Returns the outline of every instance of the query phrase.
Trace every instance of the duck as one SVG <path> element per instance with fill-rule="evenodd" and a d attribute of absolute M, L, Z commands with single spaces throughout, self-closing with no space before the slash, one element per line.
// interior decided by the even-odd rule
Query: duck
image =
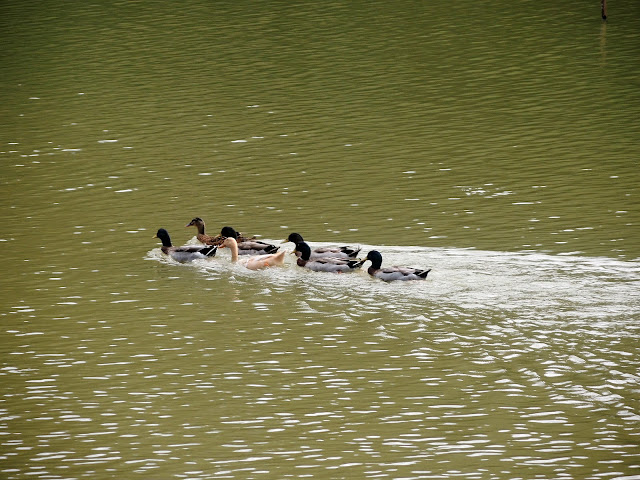
<path fill-rule="evenodd" d="M 335 247 L 322 247 L 316 248 L 311 251 L 310 259 L 324 258 L 328 257 L 348 259 L 355 259 L 360 251 L 362 249 L 349 246 L 337 246 Z M 282 243 L 292 242 L 296 245 L 304 241 L 303 237 L 298 233 L 294 232 L 289 235 Z M 293 250 L 298 257 L 301 256 L 301 252 Z"/>
<path fill-rule="evenodd" d="M 194 260 L 210 258 L 215 256 L 218 247 L 214 245 L 208 245 L 204 247 L 200 245 L 195 245 L 173 246 L 169 235 L 166 229 L 160 228 L 154 237 L 160 239 L 162 243 L 161 251 L 176 261 L 183 263 L 189 262 Z"/>
<path fill-rule="evenodd" d="M 199 217 L 194 217 L 185 227 L 185 228 L 193 226 L 197 227 L 197 232 L 196 236 L 197 240 L 204 244 L 211 245 L 218 245 L 221 241 L 220 236 L 212 236 L 205 234 L 205 222 Z"/>
<path fill-rule="evenodd" d="M 279 249 L 279 247 L 275 245 L 260 241 L 255 239 L 255 237 L 249 238 L 243 236 L 237 232 L 232 227 L 226 226 L 221 229 L 220 235 L 222 238 L 221 243 L 226 238 L 232 238 L 237 241 L 238 253 L 240 255 L 249 255 L 272 254 L 276 253 Z"/>
<path fill-rule="evenodd" d="M 311 253 L 311 249 L 307 243 L 303 241 L 296 244 L 295 252 L 299 252 L 300 256 L 297 260 L 297 265 L 314 271 L 319 271 L 341 273 L 351 272 L 361 267 L 365 260 L 350 259 L 344 258 L 326 257 L 310 259 Z"/>
<path fill-rule="evenodd" d="M 256 270 L 273 266 L 280 266 L 284 264 L 285 251 L 284 250 L 277 253 L 256 255 L 252 256 L 247 256 L 239 260 L 238 259 L 239 252 L 238 245 L 235 239 L 227 236 L 221 244 L 219 248 L 230 248 L 233 263 L 239 263 L 251 270 Z"/>
<path fill-rule="evenodd" d="M 196 236 L 197 240 L 204 244 L 213 245 L 220 245 L 224 239 L 223 235 L 221 234 L 215 236 L 207 235 L 205 232 L 205 223 L 202 218 L 198 217 L 194 217 L 185 227 L 185 228 L 193 226 L 197 227 L 197 232 Z M 237 240 L 241 242 L 255 239 L 255 237 L 249 238 L 242 236 L 240 233 L 236 232 L 238 236 Z M 229 234 L 231 231 L 235 231 L 230 227 L 224 227 L 222 230 L 231 229 L 225 233 Z"/>
<path fill-rule="evenodd" d="M 368 252 L 366 259 L 362 262 L 371 261 L 371 265 L 367 271 L 371 276 L 388 282 L 398 280 L 404 281 L 413 280 L 425 280 L 431 269 L 420 269 L 409 267 L 402 267 L 396 266 L 381 268 L 382 260 L 382 256 L 380 252 L 376 250 L 372 250 Z"/>

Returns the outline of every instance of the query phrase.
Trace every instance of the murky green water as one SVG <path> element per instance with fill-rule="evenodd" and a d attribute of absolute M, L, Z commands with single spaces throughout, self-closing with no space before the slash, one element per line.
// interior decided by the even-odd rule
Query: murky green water
<path fill-rule="evenodd" d="M 638 208 L 640 136 L 640 9 L 634 1 L 610 2 L 608 24 L 599 19 L 599 4 L 522 1 L 489 5 L 479 2 L 234 3 L 191 1 L 176 7 L 150 2 L 68 4 L 6 1 L 2 7 L 3 59 L 0 166 L 3 204 L 0 372 L 0 478 L 206 478 L 619 479 L 640 476 L 640 366 L 638 359 L 640 288 Z M 370 279 L 365 272 L 337 275 L 301 271 L 289 256 L 284 267 L 254 273 L 230 264 L 227 250 L 210 261 L 181 266 L 161 256 L 153 233 L 164 226 L 177 244 L 196 241 L 185 225 L 194 216 L 204 217 L 210 234 L 227 224 L 276 242 L 297 230 L 314 245 L 351 244 L 382 251 L 385 263 L 433 268 L 426 282 L 386 284 Z"/>

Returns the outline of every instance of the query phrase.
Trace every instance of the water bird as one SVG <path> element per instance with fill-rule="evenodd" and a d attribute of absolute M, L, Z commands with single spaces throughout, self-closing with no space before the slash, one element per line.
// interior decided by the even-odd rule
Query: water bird
<path fill-rule="evenodd" d="M 220 245 L 224 239 L 224 238 L 221 234 L 214 236 L 209 235 L 205 233 L 205 223 L 202 218 L 198 217 L 194 217 L 185 227 L 185 228 L 193 226 L 197 227 L 197 232 L 196 236 L 197 240 L 204 244 L 213 245 Z M 243 237 L 238 232 L 238 241 L 244 241 L 249 239 Z M 231 228 L 230 226 L 225 228 Z"/>
<path fill-rule="evenodd" d="M 218 247 L 214 245 L 208 245 L 204 247 L 200 245 L 195 245 L 173 246 L 169 235 L 166 229 L 160 228 L 154 237 L 160 239 L 162 243 L 161 251 L 176 261 L 183 263 L 199 259 L 204 259 L 215 256 Z"/>
<path fill-rule="evenodd" d="M 237 243 L 239 255 L 248 255 L 271 254 L 275 253 L 280 249 L 275 245 L 257 240 L 255 240 L 255 237 L 249 238 L 242 236 L 231 227 L 226 226 L 221 229 L 221 235 L 223 241 L 226 238 L 233 238 Z"/>
<path fill-rule="evenodd" d="M 321 247 L 313 249 L 310 255 L 310 259 L 313 259 L 329 257 L 349 259 L 355 259 L 360 251 L 362 249 L 349 246 L 333 246 L 331 247 Z M 298 233 L 294 233 L 289 234 L 286 240 L 283 240 L 282 243 L 292 242 L 296 245 L 304 241 L 303 237 Z M 294 250 L 295 254 L 299 257 L 301 256 L 301 252 Z"/>
<path fill-rule="evenodd" d="M 280 266 L 284 264 L 285 250 L 277 253 L 246 256 L 238 261 L 238 256 L 239 252 L 238 245 L 235 239 L 231 237 L 226 237 L 219 247 L 222 248 L 230 248 L 233 263 L 238 263 L 251 270 L 256 270 L 273 266 Z"/>
<path fill-rule="evenodd" d="M 382 260 L 382 256 L 380 252 L 376 250 L 371 250 L 363 262 L 370 261 L 372 265 L 367 270 L 370 275 L 384 281 L 405 280 L 425 280 L 431 269 L 420 269 L 409 267 L 402 267 L 396 266 L 381 268 Z"/>
<path fill-rule="evenodd" d="M 362 266 L 365 260 L 360 260 L 331 257 L 326 257 L 310 259 L 311 253 L 311 249 L 307 243 L 303 241 L 296 244 L 295 252 L 299 252 L 300 256 L 297 260 L 297 265 L 314 271 L 321 271 L 339 273 L 344 273 L 353 271 Z"/>

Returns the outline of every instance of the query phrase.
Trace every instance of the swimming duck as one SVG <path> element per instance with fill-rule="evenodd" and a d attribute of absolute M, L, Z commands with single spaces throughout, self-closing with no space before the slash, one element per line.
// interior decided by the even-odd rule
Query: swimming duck
<path fill-rule="evenodd" d="M 176 261 L 183 263 L 199 259 L 204 259 L 215 256 L 218 247 L 209 245 L 204 247 L 197 245 L 173 246 L 169 234 L 164 228 L 160 228 L 154 238 L 160 239 L 162 243 L 161 251 Z"/>
<path fill-rule="evenodd" d="M 197 240 L 204 244 L 213 245 L 218 245 L 222 240 L 219 235 L 215 237 L 205 234 L 205 224 L 203 220 L 199 217 L 194 217 L 185 227 L 185 228 L 193 226 L 197 227 L 197 232 L 196 236 Z"/>
<path fill-rule="evenodd" d="M 226 237 L 220 246 L 220 248 L 229 248 L 232 256 L 232 262 L 234 263 L 238 262 L 250 270 L 256 270 L 272 266 L 280 266 L 284 264 L 285 251 L 284 250 L 280 252 L 272 254 L 267 254 L 248 256 L 238 260 L 238 256 L 239 252 L 238 245 L 235 239 L 231 237 Z"/>
<path fill-rule="evenodd" d="M 204 244 L 215 245 L 220 245 L 224 239 L 223 235 L 221 234 L 214 236 L 209 235 L 205 234 L 205 222 L 199 217 L 195 217 L 185 227 L 195 226 L 198 232 L 196 236 L 197 240 Z M 243 237 L 240 233 L 236 232 L 238 236 L 237 240 L 242 242 L 245 241 L 252 240 L 256 237 L 249 238 Z M 232 232 L 234 230 L 230 227 L 224 227 L 227 229 L 231 229 Z M 229 236 L 227 230 L 227 235 L 224 236 Z"/>
<path fill-rule="evenodd" d="M 381 268 L 382 260 L 382 256 L 380 252 L 376 250 L 369 251 L 366 258 L 363 263 L 370 260 L 372 264 L 367 270 L 370 275 L 384 281 L 405 280 L 425 280 L 431 269 L 420 269 L 408 267 L 400 267 L 396 266 Z"/>
<path fill-rule="evenodd" d="M 350 272 L 360 267 L 365 262 L 357 260 L 344 258 L 326 257 L 318 258 L 310 260 L 311 250 L 308 244 L 304 241 L 298 243 L 294 252 L 300 252 L 300 256 L 297 260 L 297 265 L 315 271 L 320 271 L 340 273 Z"/>
<path fill-rule="evenodd" d="M 232 238 L 236 240 L 238 248 L 238 255 L 248 255 L 271 254 L 278 252 L 279 247 L 268 243 L 257 240 L 255 240 L 255 237 L 249 238 L 242 236 L 231 227 L 226 226 L 222 228 L 221 233 L 222 241 L 226 238 Z"/>
<path fill-rule="evenodd" d="M 362 249 L 349 246 L 339 246 L 337 247 L 322 247 L 316 248 L 311 251 L 310 259 L 330 257 L 348 259 L 355 259 L 360 251 Z M 303 237 L 298 233 L 293 232 L 282 243 L 292 242 L 296 245 L 304 241 Z M 301 256 L 301 252 L 293 250 L 294 252 L 299 258 Z"/>

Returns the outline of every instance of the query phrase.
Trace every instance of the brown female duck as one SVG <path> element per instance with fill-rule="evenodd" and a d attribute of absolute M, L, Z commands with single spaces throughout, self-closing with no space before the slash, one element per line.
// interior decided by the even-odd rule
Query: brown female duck
<path fill-rule="evenodd" d="M 204 244 L 213 245 L 221 245 L 226 238 L 234 238 L 238 245 L 239 255 L 246 255 L 269 254 L 275 253 L 279 247 L 255 239 L 255 237 L 248 237 L 244 236 L 231 227 L 227 226 L 223 227 L 220 234 L 215 236 L 210 236 L 205 233 L 205 222 L 199 217 L 195 217 L 185 227 L 195 226 L 198 232 L 196 236 L 197 240 Z"/>

